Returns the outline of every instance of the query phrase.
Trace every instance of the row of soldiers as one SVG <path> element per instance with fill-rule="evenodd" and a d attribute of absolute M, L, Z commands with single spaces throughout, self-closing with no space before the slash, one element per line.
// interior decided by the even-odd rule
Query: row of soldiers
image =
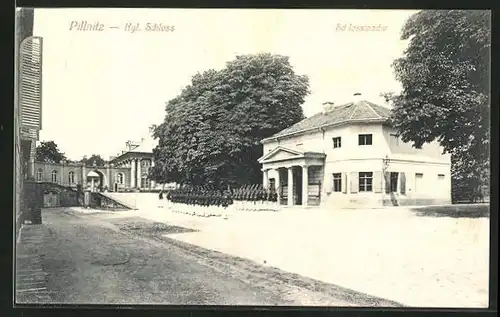
<path fill-rule="evenodd" d="M 268 188 L 264 188 L 262 185 L 244 185 L 238 189 L 234 190 L 233 195 L 232 194 L 234 200 L 243 201 L 261 201 L 276 202 L 278 198 L 278 195 L 276 190 Z"/>
<path fill-rule="evenodd" d="M 168 192 L 166 198 L 170 201 L 174 203 L 180 203 L 190 205 L 195 205 L 207 207 L 212 206 L 223 207 L 227 207 L 233 203 L 232 197 L 229 192 L 222 191 L 204 187 L 191 187 L 189 188 L 181 188 L 173 190 Z"/>
<path fill-rule="evenodd" d="M 207 186 L 205 187 L 186 187 L 173 190 L 166 193 L 166 199 L 174 203 L 180 203 L 190 205 L 227 207 L 237 201 L 270 202 L 276 202 L 278 198 L 277 190 L 266 189 L 261 185 L 246 185 L 237 189 L 219 190 Z M 163 199 L 163 193 L 160 193 L 160 199 Z"/>

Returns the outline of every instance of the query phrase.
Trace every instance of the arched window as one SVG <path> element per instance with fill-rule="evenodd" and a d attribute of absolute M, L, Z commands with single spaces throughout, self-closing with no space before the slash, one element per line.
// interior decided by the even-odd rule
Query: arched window
<path fill-rule="evenodd" d="M 70 171 L 68 175 L 69 184 L 74 184 L 75 182 L 74 178 L 75 174 L 73 171 Z"/>
<path fill-rule="evenodd" d="M 53 170 L 51 174 L 51 180 L 53 183 L 57 183 L 57 171 L 55 170 Z"/>
<path fill-rule="evenodd" d="M 124 174 L 122 173 L 117 173 L 116 176 L 116 183 L 121 184 L 125 183 L 124 182 Z"/>
<path fill-rule="evenodd" d="M 40 169 L 38 169 L 37 174 L 37 182 L 42 182 L 43 178 L 43 171 L 40 167 Z"/>

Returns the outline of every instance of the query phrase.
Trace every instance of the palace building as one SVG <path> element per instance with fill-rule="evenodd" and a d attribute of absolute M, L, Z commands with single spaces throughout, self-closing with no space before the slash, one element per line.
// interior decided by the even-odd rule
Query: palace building
<path fill-rule="evenodd" d="M 436 142 L 427 144 L 420 149 L 413 148 L 411 144 L 402 142 L 396 131 L 389 124 L 390 109 L 362 99 L 361 94 L 356 93 L 352 102 L 338 105 L 326 102 L 322 112 L 305 119 L 261 141 L 264 155 L 258 160 L 262 166 L 264 186 L 278 189 L 279 204 L 289 206 L 299 205 L 345 208 L 433 204 L 445 204 L 451 202 L 451 159 Z"/>
<path fill-rule="evenodd" d="M 37 182 L 46 182 L 55 183 L 67 187 L 76 187 L 80 185 L 84 188 L 90 188 L 92 183 L 98 189 L 114 192 L 127 191 L 145 191 L 158 189 L 162 188 L 148 177 L 149 169 L 154 165 L 152 149 L 158 144 L 150 135 L 139 142 L 128 141 L 124 150 L 116 156 L 111 158 L 104 166 L 86 166 L 82 163 L 69 162 L 65 161 L 58 163 L 35 162 L 35 173 L 34 177 Z"/>

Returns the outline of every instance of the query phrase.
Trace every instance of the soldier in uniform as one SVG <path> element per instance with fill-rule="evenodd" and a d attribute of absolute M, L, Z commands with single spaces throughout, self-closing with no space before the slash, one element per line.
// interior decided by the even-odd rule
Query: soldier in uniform
<path fill-rule="evenodd" d="M 160 190 L 159 195 L 159 206 L 157 207 L 162 208 L 163 208 L 163 190 Z"/>

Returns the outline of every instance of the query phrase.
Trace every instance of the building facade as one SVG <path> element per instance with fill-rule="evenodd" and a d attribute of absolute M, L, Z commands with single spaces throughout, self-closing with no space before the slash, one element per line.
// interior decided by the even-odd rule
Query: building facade
<path fill-rule="evenodd" d="M 85 189 L 92 189 L 92 184 L 95 190 L 104 190 L 112 192 L 133 191 L 143 191 L 158 190 L 164 187 L 163 184 L 157 184 L 149 178 L 149 170 L 154 164 L 152 151 L 156 144 L 155 140 L 151 137 L 147 137 L 138 142 L 127 141 L 125 150 L 124 150 L 116 156 L 111 158 L 104 166 L 86 166 L 82 163 L 69 162 L 65 161 L 58 163 L 35 162 L 34 166 L 36 182 L 48 182 L 58 184 L 67 187 L 76 187 L 80 185 Z"/>
<path fill-rule="evenodd" d="M 25 185 L 32 176 L 35 144 L 38 139 L 41 128 L 41 109 L 42 105 L 41 98 L 42 68 L 42 37 L 33 37 L 34 9 L 30 8 L 16 9 L 15 42 L 15 75 L 14 88 L 16 92 L 15 96 L 14 121 L 14 200 L 16 236 L 22 224 L 22 215 L 27 213 L 34 203 L 26 192 Z"/>
<path fill-rule="evenodd" d="M 317 206 L 337 208 L 353 208 L 406 205 L 442 204 L 451 202 L 451 177 L 450 172 L 451 162 L 449 154 L 443 154 L 442 148 L 436 143 L 425 144 L 422 149 L 415 149 L 408 143 L 402 142 L 397 133 L 389 124 L 389 109 L 361 99 L 361 95 L 356 94 L 352 102 L 340 105 L 325 104 L 323 111 L 292 126 L 262 141 L 264 155 L 258 160 L 262 165 L 264 186 L 278 189 L 279 203 L 285 205 Z"/>
<path fill-rule="evenodd" d="M 154 181 L 149 179 L 149 171 L 154 165 L 152 149 L 157 146 L 157 142 L 151 137 L 152 129 L 150 129 L 148 137 L 142 138 L 140 142 L 134 142 L 128 141 L 126 144 L 126 149 L 110 160 L 110 165 L 116 169 L 127 170 L 127 175 L 123 176 L 126 181 L 125 183 L 128 188 L 145 189 L 157 189 L 158 185 Z"/>

